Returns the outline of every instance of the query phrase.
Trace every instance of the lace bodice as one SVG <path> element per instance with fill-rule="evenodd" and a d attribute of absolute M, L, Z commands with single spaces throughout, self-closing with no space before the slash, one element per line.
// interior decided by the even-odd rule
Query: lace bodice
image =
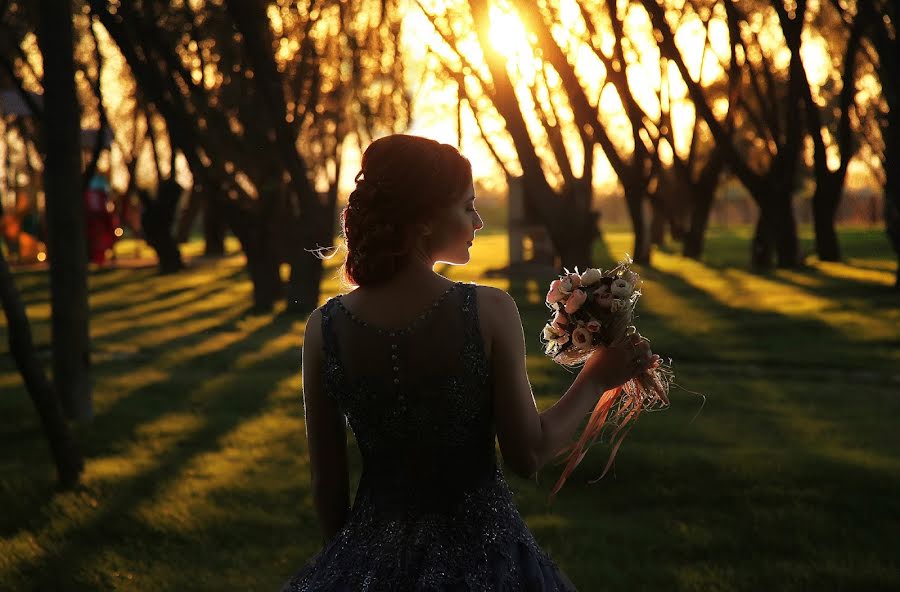
<path fill-rule="evenodd" d="M 334 590 L 449 590 L 472 591 L 575 590 L 538 546 L 515 507 L 514 500 L 496 458 L 491 374 L 479 325 L 475 284 L 456 282 L 404 329 L 380 328 L 353 315 L 337 296 L 321 307 L 326 395 L 336 401 L 357 441 L 364 465 L 348 524 L 284 588 L 291 591 Z"/>

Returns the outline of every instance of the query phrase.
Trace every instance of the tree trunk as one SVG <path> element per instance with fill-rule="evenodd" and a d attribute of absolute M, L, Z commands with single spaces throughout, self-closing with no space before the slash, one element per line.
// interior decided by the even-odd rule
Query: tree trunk
<path fill-rule="evenodd" d="M 278 248 L 278 225 L 284 213 L 284 202 L 280 187 L 272 184 L 260 188 L 260 200 L 261 206 L 255 219 L 246 221 L 242 234 L 248 238 L 244 246 L 249 274 L 253 287 L 253 311 L 258 314 L 264 314 L 272 311 L 276 302 L 284 296 L 284 287 L 280 272 L 281 257 Z"/>
<path fill-rule="evenodd" d="M 898 266 L 895 276 L 895 288 L 900 290 L 900 87 L 900 82 L 896 78 L 891 81 L 893 85 L 885 94 L 888 99 L 890 109 L 886 118 L 886 122 L 882 127 L 882 135 L 885 144 L 884 153 L 885 188 L 884 193 L 884 216 L 887 234 L 894 249 L 898 256 Z"/>
<path fill-rule="evenodd" d="M 146 242 L 156 251 L 160 273 L 165 274 L 178 272 L 184 268 L 179 248 L 173 233 L 173 225 L 175 218 L 175 212 L 183 190 L 179 184 L 172 179 L 168 179 L 160 183 L 156 199 L 151 200 L 143 193 L 143 207 L 141 222 Z"/>
<path fill-rule="evenodd" d="M 52 321 L 53 380 L 67 416 L 78 421 L 91 420 L 93 413 L 90 378 L 89 317 L 84 202 L 81 194 L 80 129 L 79 103 L 76 97 L 71 3 L 41 0 L 38 8 L 37 39 L 43 59 L 44 117 L 42 128 L 46 150 L 44 181 L 49 248 Z"/>
<path fill-rule="evenodd" d="M 80 450 L 61 412 L 58 398 L 37 357 L 33 344 L 30 324 L 26 312 L 3 254 L 0 249 L 0 297 L 6 317 L 10 352 L 23 379 L 27 391 L 39 415 L 43 429 L 50 445 L 51 452 L 56 468 L 60 486 L 69 487 L 76 484 L 83 469 L 83 461 Z"/>
<path fill-rule="evenodd" d="M 774 264 L 774 239 L 772 235 L 772 229 L 764 210 L 760 207 L 753 237 L 751 244 L 751 268 L 755 270 L 766 270 L 772 268 Z"/>
<path fill-rule="evenodd" d="M 225 248 L 226 224 L 221 211 L 205 194 L 203 197 L 203 218 L 204 252 L 205 256 L 210 257 L 220 257 L 225 255 Z"/>
<path fill-rule="evenodd" d="M 572 221 L 567 230 L 563 229 L 557 231 L 556 235 L 565 239 L 554 241 L 554 245 L 560 258 L 561 266 L 573 270 L 577 265 L 580 270 L 593 266 L 593 246 L 599 235 L 598 227 L 599 213 L 591 208 L 593 199 L 593 189 L 590 178 L 584 178 L 573 181 L 566 189 L 566 200 L 569 204 L 569 215 L 563 218 Z"/>
<path fill-rule="evenodd" d="M 280 276 L 280 260 L 270 242 L 261 242 L 246 250 L 248 270 L 253 287 L 253 312 L 260 314 L 269 313 L 274 309 L 274 305 L 283 294 L 283 283 Z"/>
<path fill-rule="evenodd" d="M 812 200 L 816 250 L 820 261 L 841 261 L 841 256 L 839 242 L 835 227 L 835 217 L 840 200 L 843 184 L 842 179 L 832 173 L 828 173 L 824 176 L 817 177 L 816 188 Z"/>
<path fill-rule="evenodd" d="M 669 217 L 666 211 L 665 206 L 661 203 L 661 199 L 657 198 L 656 200 L 651 200 L 650 242 L 651 245 L 660 246 L 664 246 L 666 238 L 666 228 Z"/>
<path fill-rule="evenodd" d="M 300 232 L 296 234 L 294 240 L 284 241 L 288 246 L 287 259 L 290 264 L 291 271 L 287 287 L 287 313 L 305 315 L 317 308 L 324 268 L 323 260 L 308 251 L 319 247 L 334 244 L 334 223 L 336 211 L 336 187 L 333 195 L 329 194 L 326 199 L 326 203 L 316 211 L 304 211 L 300 224 Z"/>
<path fill-rule="evenodd" d="M 631 219 L 635 237 L 632 258 L 635 263 L 643 265 L 650 265 L 650 236 L 646 227 L 643 204 L 645 186 L 641 185 L 639 186 L 625 187 L 625 199 L 627 207 Z"/>
<path fill-rule="evenodd" d="M 696 260 L 700 260 L 704 249 L 705 233 L 707 228 L 716 187 L 715 183 L 698 183 L 694 189 L 693 206 L 690 213 L 690 226 L 683 240 L 683 255 Z"/>
<path fill-rule="evenodd" d="M 764 195 L 755 195 L 759 208 L 759 217 L 751 248 L 751 266 L 755 269 L 770 269 L 773 265 L 773 255 L 778 268 L 793 268 L 799 266 L 801 261 L 796 223 L 792 205 L 791 185 L 786 182 L 777 182 L 766 185 L 768 190 Z"/>
<path fill-rule="evenodd" d="M 688 228 L 683 236 L 683 255 L 693 259 L 700 260 L 704 252 L 705 233 L 707 229 L 716 191 L 724 164 L 723 150 L 719 148 L 713 148 L 708 160 L 701 171 L 695 183 L 691 184 L 686 191 L 692 195 L 688 220 Z"/>
<path fill-rule="evenodd" d="M 777 200 L 774 221 L 774 233 L 777 264 L 778 268 L 795 268 L 801 265 L 802 259 L 800 252 L 796 221 L 792 205 L 792 196 L 788 194 L 781 199 Z"/>
<path fill-rule="evenodd" d="M 190 240 L 190 235 L 197 217 L 205 207 L 206 201 L 198 185 L 195 184 L 187 198 L 188 202 L 182 211 L 176 225 L 175 234 L 175 240 L 177 244 L 184 244 Z"/>
<path fill-rule="evenodd" d="M 576 266 L 582 271 L 592 266 L 592 254 L 593 241 L 589 242 L 582 240 L 574 240 L 560 244 L 556 246 L 560 260 L 560 267 L 564 267 L 572 271 Z"/>

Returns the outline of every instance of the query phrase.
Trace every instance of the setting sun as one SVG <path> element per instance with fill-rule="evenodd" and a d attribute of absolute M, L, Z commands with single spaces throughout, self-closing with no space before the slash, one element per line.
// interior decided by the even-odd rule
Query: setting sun
<path fill-rule="evenodd" d="M 492 4 L 490 10 L 490 17 L 489 36 L 493 49 L 501 54 L 527 78 L 533 78 L 536 68 L 534 53 L 525 27 L 519 18 L 510 7 Z"/>

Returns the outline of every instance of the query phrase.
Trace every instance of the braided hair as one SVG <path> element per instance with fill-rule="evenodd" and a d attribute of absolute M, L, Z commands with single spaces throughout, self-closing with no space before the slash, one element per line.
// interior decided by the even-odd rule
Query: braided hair
<path fill-rule="evenodd" d="M 342 232 L 346 242 L 347 256 L 342 270 L 345 281 L 355 286 L 372 285 L 386 281 L 405 265 L 419 238 L 421 225 L 431 220 L 440 209 L 453 203 L 472 182 L 471 164 L 453 146 L 418 136 L 397 134 L 381 138 L 370 144 L 363 155 L 361 169 L 356 178 L 356 186 L 340 216 Z"/>

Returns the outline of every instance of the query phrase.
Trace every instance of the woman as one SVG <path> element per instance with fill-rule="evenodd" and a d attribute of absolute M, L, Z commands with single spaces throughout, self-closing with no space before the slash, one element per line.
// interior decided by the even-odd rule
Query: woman
<path fill-rule="evenodd" d="M 307 322 L 303 350 L 303 390 L 314 500 L 325 539 L 324 548 L 284 586 L 284 591 L 458 591 L 570 591 L 576 588 L 540 548 L 518 512 L 494 452 L 498 437 L 504 464 L 515 473 L 528 478 L 566 446 L 602 392 L 648 369 L 657 359 L 637 334 L 631 347 L 610 348 L 592 355 L 561 400 L 541 414 L 537 411 L 526 372 L 523 328 L 514 300 L 503 290 L 450 280 L 432 271 L 436 262 L 463 265 L 469 261 L 469 249 L 483 222 L 476 210 L 470 163 L 453 147 L 420 137 L 396 135 L 374 141 L 363 155 L 362 168 L 341 219 L 348 252 L 343 269 L 345 279 L 357 288 L 314 311 Z M 345 416 L 360 449 L 364 467 L 353 505 L 349 506 Z"/>

